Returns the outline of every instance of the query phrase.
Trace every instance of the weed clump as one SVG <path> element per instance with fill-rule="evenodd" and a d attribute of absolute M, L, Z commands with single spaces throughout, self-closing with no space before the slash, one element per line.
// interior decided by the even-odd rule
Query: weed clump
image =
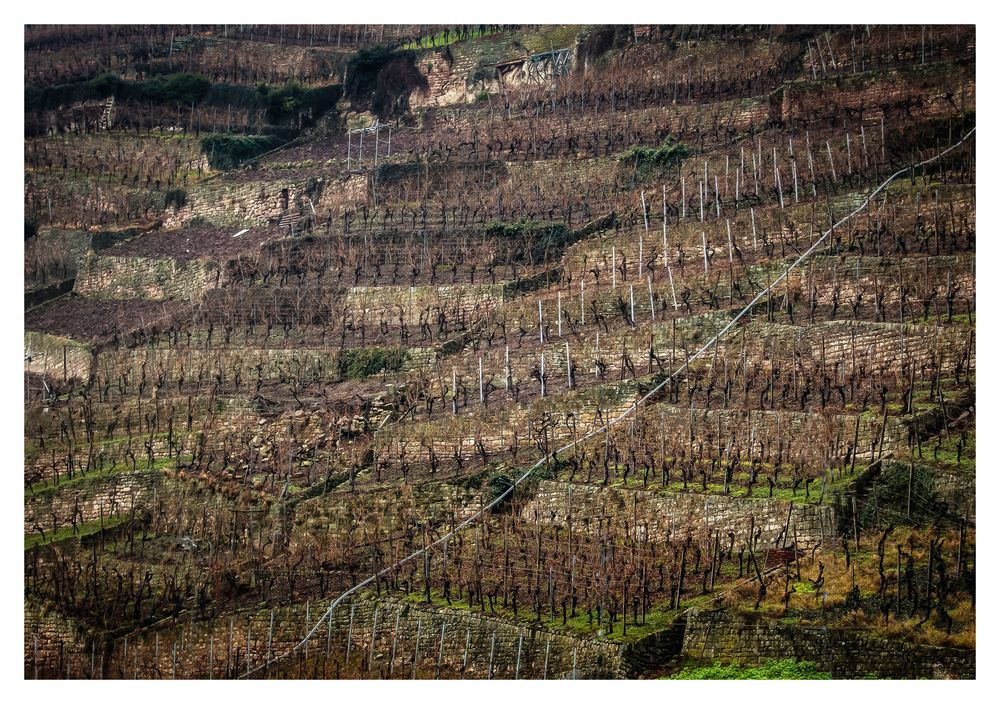
<path fill-rule="evenodd" d="M 407 358 L 407 351 L 403 348 L 373 348 L 343 349 L 338 356 L 338 372 L 341 379 L 362 379 L 383 372 L 396 372 L 401 370 Z"/>
<path fill-rule="evenodd" d="M 644 182 L 666 176 L 669 169 L 679 163 L 690 155 L 690 150 L 681 142 L 676 141 L 673 137 L 668 137 L 657 147 L 653 148 L 634 146 L 622 153 L 617 159 L 623 168 L 633 167 L 636 182 Z"/>
<path fill-rule="evenodd" d="M 215 134 L 204 138 L 201 147 L 203 153 L 207 155 L 210 166 L 215 169 L 224 170 L 236 168 L 250 160 L 280 146 L 285 141 L 273 135 L 237 135 Z"/>
<path fill-rule="evenodd" d="M 712 666 L 685 668 L 670 678 L 681 680 L 825 680 L 832 679 L 831 674 L 818 669 L 816 663 L 807 661 L 796 661 L 791 658 L 781 660 L 770 660 L 759 666 L 753 667 L 744 667 L 733 664 L 724 665 L 716 661 Z"/>

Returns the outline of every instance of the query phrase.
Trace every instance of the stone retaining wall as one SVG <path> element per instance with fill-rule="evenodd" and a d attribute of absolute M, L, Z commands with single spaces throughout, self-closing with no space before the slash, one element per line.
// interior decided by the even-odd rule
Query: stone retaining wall
<path fill-rule="evenodd" d="M 769 660 L 790 658 L 815 662 L 820 669 L 827 670 L 836 678 L 862 678 L 870 674 L 882 678 L 905 679 L 974 679 L 976 654 L 973 650 L 927 646 L 908 641 L 883 639 L 844 629 L 802 626 L 722 612 L 693 612 L 689 616 L 683 644 L 683 655 L 707 662 L 723 661 L 744 665 L 759 665 Z"/>
<path fill-rule="evenodd" d="M 696 538 L 704 532 L 734 533 L 738 545 L 748 536 L 752 518 L 755 529 L 762 529 L 759 546 L 772 545 L 788 524 L 788 535 L 784 540 L 790 543 L 793 529 L 801 548 L 809 548 L 836 535 L 836 514 L 831 506 L 798 505 L 774 499 L 747 499 L 730 496 L 675 492 L 663 494 L 640 490 L 630 490 L 574 484 L 545 480 L 541 482 L 536 497 L 522 510 L 522 519 L 533 521 L 536 514 L 542 523 L 569 525 L 570 507 L 572 511 L 572 527 L 582 531 L 595 524 L 598 518 L 611 518 L 611 525 L 625 525 L 637 540 L 665 540 L 670 536 L 677 540 L 690 533 Z"/>
<path fill-rule="evenodd" d="M 39 332 L 24 331 L 24 372 L 42 375 L 49 379 L 60 381 L 77 380 L 87 382 L 90 377 L 92 358 L 92 352 L 89 346 L 68 338 Z"/>
<path fill-rule="evenodd" d="M 168 258 L 160 259 L 132 257 L 87 256 L 82 262 L 74 289 L 79 294 L 94 297 L 120 300 L 141 299 L 163 300 L 168 299 L 189 300 L 198 299 L 207 290 L 217 284 L 219 271 L 217 265 L 209 261 L 199 260 L 184 262 Z"/>

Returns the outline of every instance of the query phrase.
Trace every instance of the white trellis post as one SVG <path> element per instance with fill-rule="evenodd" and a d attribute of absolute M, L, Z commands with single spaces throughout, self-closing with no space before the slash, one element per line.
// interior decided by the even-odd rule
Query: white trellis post
<path fill-rule="evenodd" d="M 469 648 L 471 641 L 471 628 L 467 628 L 467 635 L 463 657 L 462 670 L 461 675 L 464 680 L 465 671 L 467 667 L 468 655 Z"/>
<path fill-rule="evenodd" d="M 681 178 L 681 218 L 686 220 L 686 201 L 685 184 L 685 180 L 683 176 Z"/>
<path fill-rule="evenodd" d="M 515 667 L 515 674 L 514 678 L 515 680 L 519 679 L 520 666 L 522 646 L 523 644 L 523 632 L 519 633 L 518 644 Z"/>
<path fill-rule="evenodd" d="M 652 277 L 647 275 L 647 281 L 650 305 L 651 321 L 655 322 L 655 309 L 653 293 L 652 286 Z"/>
<path fill-rule="evenodd" d="M 551 634 L 546 643 L 545 651 L 545 655 L 543 667 L 543 680 L 547 679 L 547 673 L 549 657 L 551 642 Z"/>
<path fill-rule="evenodd" d="M 376 603 L 373 616 L 373 622 L 371 639 L 370 643 L 368 663 L 367 669 L 370 671 L 372 667 L 376 642 L 377 631 L 378 623 L 379 607 Z"/>
<path fill-rule="evenodd" d="M 664 249 L 666 250 L 667 222 L 667 204 L 666 197 L 665 184 L 662 188 L 662 215 L 663 223 L 662 221 L 664 244 Z"/>
<path fill-rule="evenodd" d="M 538 302 L 538 313 L 539 333 L 539 337 L 540 343 L 544 343 L 543 315 L 542 310 L 542 303 L 539 297 Z"/>
<path fill-rule="evenodd" d="M 641 278 L 643 269 L 644 255 L 644 239 L 642 234 L 640 234 L 639 243 L 639 259 L 637 269 L 637 277 Z"/>
<path fill-rule="evenodd" d="M 509 346 L 505 346 L 505 390 L 509 390 L 510 386 L 511 377 L 511 373 L 509 351 Z"/>
<path fill-rule="evenodd" d="M 675 293 L 674 282 L 671 269 L 669 265 L 667 267 L 668 277 L 670 285 L 673 304 L 675 311 L 679 308 Z"/>
<path fill-rule="evenodd" d="M 492 679 L 493 671 L 493 661 L 495 649 L 496 641 L 496 631 L 494 631 L 492 635 L 491 640 L 490 655 L 489 655 L 487 679 Z"/>
<path fill-rule="evenodd" d="M 393 673 L 395 660 L 396 656 L 399 627 L 401 612 L 397 612 L 391 650 L 389 666 L 389 675 L 391 679 Z"/>
<path fill-rule="evenodd" d="M 346 647 L 345 660 L 345 665 L 349 664 L 353 633 L 353 627 L 356 605 L 356 603 L 352 603 L 352 606 L 350 614 L 348 635 Z"/>
<path fill-rule="evenodd" d="M 562 318 L 561 295 L 561 291 L 557 291 L 557 333 L 560 338 L 562 337 L 562 324 L 561 322 Z"/>

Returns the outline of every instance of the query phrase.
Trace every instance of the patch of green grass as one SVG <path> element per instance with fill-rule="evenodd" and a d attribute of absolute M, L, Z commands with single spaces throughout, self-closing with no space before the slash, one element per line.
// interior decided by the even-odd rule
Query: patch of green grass
<path fill-rule="evenodd" d="M 96 470 L 85 474 L 77 473 L 72 477 L 62 476 L 57 480 L 53 480 L 32 484 L 30 488 L 26 486 L 24 495 L 26 500 L 35 497 L 41 497 L 51 495 L 68 488 L 78 487 L 87 483 L 100 481 L 119 474 L 153 472 L 175 465 L 176 458 L 157 458 L 150 467 L 145 459 L 138 459 L 134 468 L 123 461 L 113 468 L 107 467 L 102 470 Z"/>
<path fill-rule="evenodd" d="M 687 667 L 667 679 L 684 680 L 828 680 L 833 678 L 828 672 L 819 670 L 816 663 L 807 661 L 797 661 L 790 659 L 770 660 L 759 666 L 749 667 L 732 664 L 724 665 L 718 661 L 711 666 Z"/>
<path fill-rule="evenodd" d="M 465 41 L 497 33 L 491 29 L 481 31 L 477 26 L 462 35 L 458 30 L 452 29 L 444 30 L 439 33 L 429 35 L 425 35 L 416 40 L 408 41 L 400 47 L 405 50 L 412 50 L 436 48 L 447 46 L 459 41 Z"/>
<path fill-rule="evenodd" d="M 572 25 L 557 25 L 550 27 L 540 27 L 523 34 L 518 37 L 525 48 L 533 54 L 545 52 L 554 49 L 560 49 L 573 46 L 577 36 L 583 27 Z"/>
<path fill-rule="evenodd" d="M 631 616 L 624 636 L 620 614 L 609 633 L 606 619 L 599 627 L 594 613 L 592 621 L 585 608 L 578 608 L 575 617 L 567 613 L 565 624 L 558 603 L 555 617 L 551 616 L 547 604 L 543 606 L 540 621 L 530 603 L 520 606 L 516 617 L 511 606 L 504 608 L 500 602 L 491 609 L 487 601 L 485 611 L 477 603 L 470 606 L 464 594 L 461 600 L 453 596 L 450 605 L 440 592 L 431 589 L 430 603 L 435 606 L 495 617 L 527 625 L 537 625 L 549 631 L 580 636 L 601 638 L 617 642 L 634 642 L 646 636 L 671 626 L 682 611 L 712 599 L 713 595 L 701 595 L 684 599 L 682 610 L 667 609 L 667 604 L 655 605 L 646 613 L 645 623 L 633 624 Z M 423 590 L 417 590 L 401 598 L 415 604 L 427 604 L 427 599 Z"/>
<path fill-rule="evenodd" d="M 916 448 L 914 448 L 912 457 L 915 462 L 927 464 L 954 472 L 975 473 L 976 453 L 976 436 L 974 428 L 962 430 L 953 429 L 946 435 L 943 431 L 940 436 L 924 441 L 921 447 L 922 457 L 918 456 Z M 957 452 L 961 443 L 961 455 Z"/>
<path fill-rule="evenodd" d="M 812 480 L 807 497 L 804 480 L 796 490 L 790 487 L 793 465 L 782 463 L 778 484 L 771 493 L 766 479 L 773 470 L 773 465 L 759 465 L 758 479 L 748 497 L 745 486 L 749 478 L 749 471 L 735 471 L 729 485 L 729 496 L 734 498 L 779 500 L 804 505 L 819 505 L 822 496 L 824 502 L 829 501 L 836 490 L 844 488 L 862 474 L 866 465 L 858 465 L 853 475 L 848 471 L 834 472 L 833 479 L 828 478 L 825 491 L 822 487 L 822 477 Z M 714 476 L 703 488 L 700 474 L 695 473 L 688 481 L 686 488 L 677 471 L 672 473 L 670 481 L 664 485 L 660 483 L 659 469 L 650 467 L 649 479 L 644 487 L 642 479 L 644 472 L 641 468 L 630 473 L 627 483 L 618 477 L 608 482 L 608 488 L 648 491 L 662 495 L 682 492 L 712 495 L 725 495 L 725 485 Z M 569 482 L 569 473 L 561 464 L 556 478 Z M 619 475 L 625 470 L 624 466 L 611 466 L 610 472 Z M 574 480 L 579 481 L 586 479 L 586 474 L 578 471 Z M 601 481 L 602 477 L 595 473 L 591 478 L 594 483 Z M 739 466 L 749 470 L 750 462 L 744 461 Z M 705 462 L 706 469 L 711 465 Z"/>
<path fill-rule="evenodd" d="M 520 606 L 516 617 L 511 606 L 505 608 L 499 602 L 491 609 L 487 601 L 484 611 L 478 603 L 470 606 L 464 594 L 461 600 L 453 597 L 450 605 L 440 592 L 432 589 L 430 597 L 431 604 L 440 607 L 460 610 L 485 616 L 500 618 L 518 623 L 538 625 L 548 630 L 586 636 L 593 636 L 599 633 L 596 623 L 590 624 L 586 610 L 578 610 L 575 617 L 567 616 L 566 624 L 563 625 L 561 612 L 554 618 L 550 618 L 547 606 L 543 608 L 540 622 L 530 605 Z M 417 604 L 427 604 L 426 597 L 423 591 L 417 590 L 403 597 L 407 601 Z"/>
<path fill-rule="evenodd" d="M 61 527 L 54 531 L 46 531 L 44 536 L 38 532 L 26 534 L 24 538 L 24 549 L 29 550 L 37 546 L 47 545 L 75 538 L 80 538 L 98 533 L 103 529 L 115 528 L 129 520 L 127 515 L 109 517 L 102 520 L 93 521 L 77 525 L 75 529 L 72 525 Z"/>

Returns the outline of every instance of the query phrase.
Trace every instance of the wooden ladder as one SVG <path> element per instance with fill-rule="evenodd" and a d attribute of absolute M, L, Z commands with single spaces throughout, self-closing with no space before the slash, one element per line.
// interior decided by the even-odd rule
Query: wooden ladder
<path fill-rule="evenodd" d="M 99 121 L 99 128 L 106 130 L 110 129 L 112 115 L 113 113 L 115 100 L 113 95 L 107 98 L 103 112 Z"/>
<path fill-rule="evenodd" d="M 295 235 L 295 227 L 302 217 L 300 213 L 291 213 L 291 212 L 283 215 L 278 223 L 279 228 L 288 226 L 291 234 Z"/>

